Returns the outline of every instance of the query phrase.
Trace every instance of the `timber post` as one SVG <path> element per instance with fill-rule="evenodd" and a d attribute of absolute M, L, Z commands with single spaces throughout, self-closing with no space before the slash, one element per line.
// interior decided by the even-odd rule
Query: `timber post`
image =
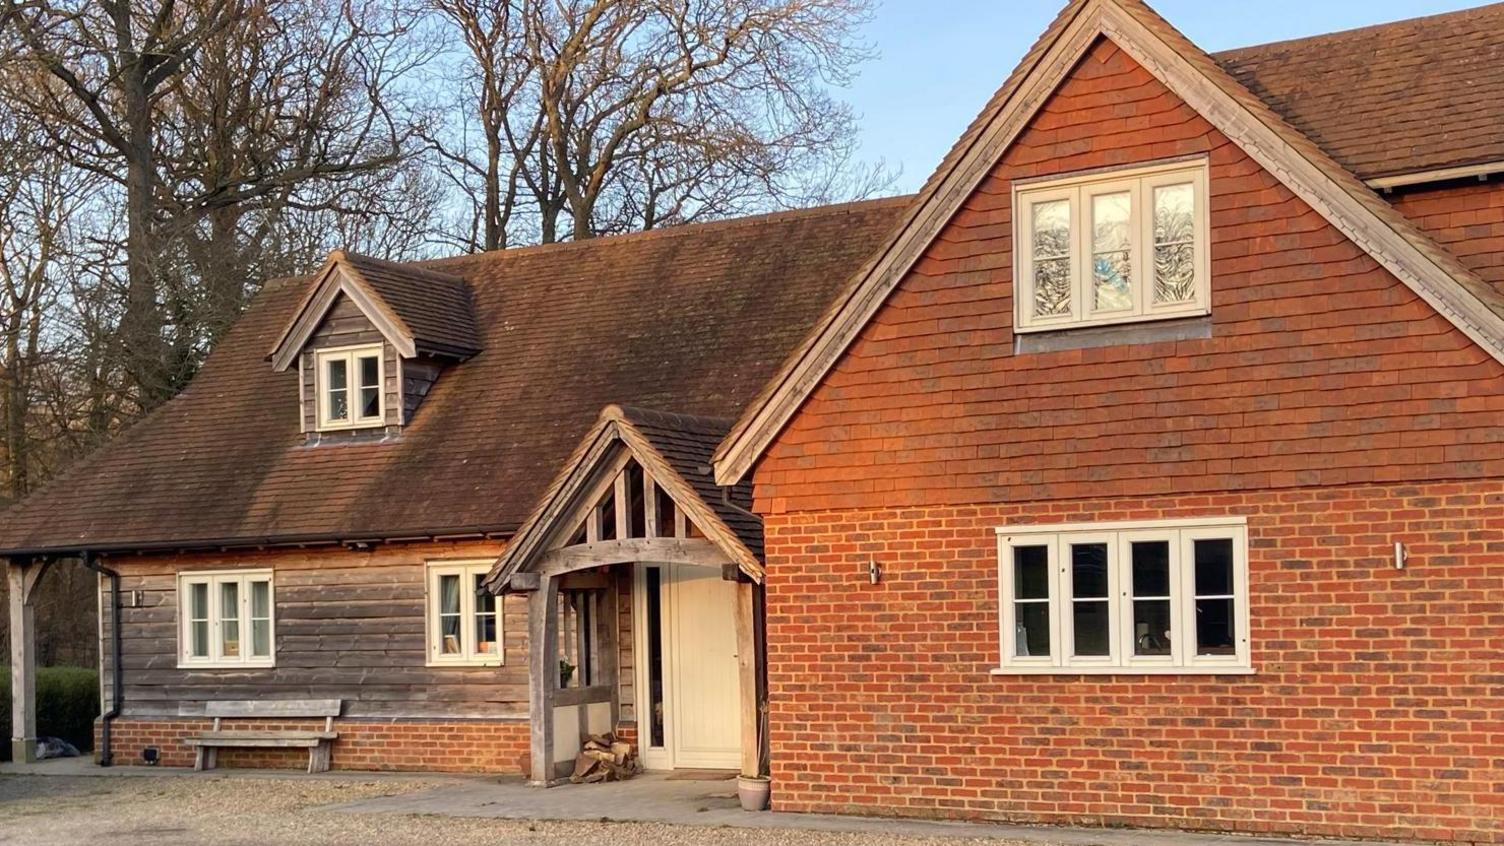
<path fill-rule="evenodd" d="M 36 668 L 34 592 L 51 561 L 11 559 L 6 565 L 8 583 L 12 714 L 12 760 L 18 763 L 30 763 L 36 761 L 37 720 L 36 701 Z"/>

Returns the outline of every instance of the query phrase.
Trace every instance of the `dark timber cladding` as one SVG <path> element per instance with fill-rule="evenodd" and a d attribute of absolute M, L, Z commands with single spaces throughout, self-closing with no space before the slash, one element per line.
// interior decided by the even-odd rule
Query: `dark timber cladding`
<path fill-rule="evenodd" d="M 116 558 L 109 563 L 122 573 L 122 591 L 140 591 L 140 606 L 122 609 L 126 716 L 173 716 L 196 713 L 204 702 L 266 698 L 337 698 L 345 700 L 344 717 L 419 717 L 526 718 L 528 697 L 526 601 L 519 598 L 504 599 L 501 638 L 504 648 L 502 666 L 426 667 L 424 562 L 432 560 L 489 560 L 500 552 L 500 543 L 387 545 L 366 552 L 331 548 L 236 554 Z M 272 568 L 275 594 L 275 668 L 180 669 L 176 580 L 179 572 Z"/>

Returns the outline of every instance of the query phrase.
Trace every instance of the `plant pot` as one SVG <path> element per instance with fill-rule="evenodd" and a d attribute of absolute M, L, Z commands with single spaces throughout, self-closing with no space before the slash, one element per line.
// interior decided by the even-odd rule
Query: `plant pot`
<path fill-rule="evenodd" d="M 746 811 L 765 811 L 769 807 L 771 783 L 769 777 L 760 777 L 738 776 L 738 796 L 742 808 Z"/>

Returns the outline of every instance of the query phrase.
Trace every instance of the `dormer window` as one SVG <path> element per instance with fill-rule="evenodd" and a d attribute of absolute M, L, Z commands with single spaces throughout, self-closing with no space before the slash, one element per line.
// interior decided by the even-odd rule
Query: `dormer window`
<path fill-rule="evenodd" d="M 383 347 L 377 345 L 320 350 L 316 354 L 316 378 L 319 408 L 319 428 L 323 430 L 379 426 L 385 423 L 383 380 L 384 376 Z"/>
<path fill-rule="evenodd" d="M 1184 162 L 1016 184 L 1014 198 L 1016 261 L 1015 331 L 1022 333 L 1203 315 L 1209 312 L 1209 226 L 1206 161 Z"/>

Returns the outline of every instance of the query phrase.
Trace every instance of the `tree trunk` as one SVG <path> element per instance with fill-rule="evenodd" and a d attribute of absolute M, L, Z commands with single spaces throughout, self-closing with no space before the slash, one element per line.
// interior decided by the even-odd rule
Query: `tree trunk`
<path fill-rule="evenodd" d="M 126 307 L 121 322 L 121 334 L 127 366 L 138 387 L 143 410 L 152 408 L 169 398 L 170 390 L 164 364 L 163 320 L 158 303 L 154 272 L 153 208 L 154 169 L 150 107 L 145 86 L 145 69 L 140 57 L 132 55 L 124 67 L 122 84 L 127 131 L 126 215 L 127 219 L 126 263 L 127 267 Z"/>

